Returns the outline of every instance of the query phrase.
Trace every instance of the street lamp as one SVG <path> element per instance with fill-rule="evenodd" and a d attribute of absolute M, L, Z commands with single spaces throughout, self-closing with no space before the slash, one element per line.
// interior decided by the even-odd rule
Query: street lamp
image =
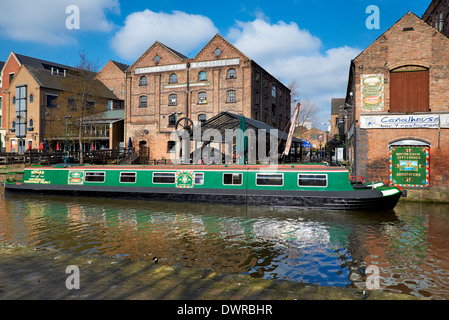
<path fill-rule="evenodd" d="M 68 135 L 68 119 L 72 118 L 71 117 L 71 115 L 67 116 L 64 116 L 66 124 L 66 134 L 65 139 L 66 137 L 65 150 L 65 162 L 67 165 L 68 161 L 68 143 L 67 139 Z"/>

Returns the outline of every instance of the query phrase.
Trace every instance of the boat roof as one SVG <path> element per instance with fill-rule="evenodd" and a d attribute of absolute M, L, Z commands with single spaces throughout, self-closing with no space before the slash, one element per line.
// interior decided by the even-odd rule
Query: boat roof
<path fill-rule="evenodd" d="M 290 164 L 268 165 L 262 165 L 258 164 L 254 165 L 224 164 L 220 165 L 188 164 L 173 165 L 175 164 L 157 165 L 91 165 L 87 164 L 83 165 L 70 165 L 62 164 L 50 166 L 34 166 L 27 168 L 30 169 L 38 170 L 53 169 L 59 169 L 63 168 L 70 169 L 99 170 L 159 170 L 191 170 L 202 171 L 206 170 L 215 171 L 219 170 L 228 171 L 243 171 L 247 170 L 252 171 L 329 171 L 333 172 L 338 171 L 348 171 L 348 169 L 344 167 L 328 167 L 326 163 L 320 164 Z"/>

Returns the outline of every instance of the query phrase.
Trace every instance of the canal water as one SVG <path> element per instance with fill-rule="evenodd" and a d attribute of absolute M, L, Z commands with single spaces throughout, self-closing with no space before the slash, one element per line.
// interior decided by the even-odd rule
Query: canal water
<path fill-rule="evenodd" d="M 436 299 L 449 299 L 449 205 L 437 205 L 408 202 L 400 202 L 393 212 L 370 213 L 342 211 L 308 210 L 277 207 L 255 207 L 213 204 L 174 203 L 115 199 L 5 194 L 0 193 L 0 241 L 50 248 L 84 254 L 98 254 L 150 261 L 154 257 L 158 257 L 160 264 L 166 265 L 208 269 L 221 273 L 238 273 L 269 279 L 277 279 L 335 286 L 353 286 L 366 278 L 365 269 L 368 265 L 379 269 L 378 284 L 383 291 L 410 294 L 415 296 Z"/>

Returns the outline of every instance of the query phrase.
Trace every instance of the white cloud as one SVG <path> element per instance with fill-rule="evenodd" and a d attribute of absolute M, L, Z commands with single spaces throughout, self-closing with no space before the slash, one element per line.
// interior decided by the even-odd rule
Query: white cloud
<path fill-rule="evenodd" d="M 317 125 L 330 119 L 330 109 L 331 99 L 345 97 L 349 71 L 350 61 L 360 53 L 360 49 L 344 46 L 330 49 L 325 52 L 321 52 L 322 43 L 320 39 L 310 34 L 308 30 L 300 29 L 295 22 L 287 23 L 281 21 L 271 25 L 264 17 L 259 17 L 252 22 L 237 22 L 236 27 L 231 30 L 227 37 L 236 47 L 267 70 L 287 86 L 294 78 L 299 86 L 300 97 L 312 100 L 320 109 Z"/>
<path fill-rule="evenodd" d="M 187 55 L 200 44 L 212 38 L 218 31 L 213 22 L 207 17 L 200 15 L 188 14 L 184 12 L 174 11 L 171 13 L 155 12 L 147 9 L 141 12 L 136 12 L 131 14 L 126 18 L 124 26 L 114 35 L 111 44 L 115 52 L 122 58 L 131 61 L 136 59 L 156 41 L 159 41 L 175 50 Z"/>
<path fill-rule="evenodd" d="M 13 1 L 2 1 L 0 13 L 0 34 L 4 37 L 15 40 L 42 43 L 54 45 L 68 44 L 76 42 L 76 32 L 93 31 L 107 32 L 112 30 L 113 24 L 106 17 L 105 12 L 108 10 L 117 13 L 119 12 L 119 4 L 118 0 L 41 0 L 37 1 L 33 0 L 17 0 Z M 66 19 L 70 16 L 66 12 L 66 8 L 70 5 L 78 6 L 80 14 L 80 30 L 69 30 L 66 27 Z"/>

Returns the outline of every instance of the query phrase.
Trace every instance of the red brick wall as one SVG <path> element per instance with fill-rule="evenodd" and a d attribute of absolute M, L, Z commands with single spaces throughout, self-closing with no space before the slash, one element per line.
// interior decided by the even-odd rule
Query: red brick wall
<path fill-rule="evenodd" d="M 372 44 L 354 60 L 355 68 L 355 74 L 356 120 L 360 119 L 360 114 L 369 114 L 361 111 L 360 82 L 361 74 L 383 74 L 385 81 L 385 94 L 384 98 L 385 106 L 383 112 L 371 112 L 372 115 L 381 114 L 389 114 L 390 102 L 390 92 L 389 87 L 390 71 L 402 66 L 415 65 L 429 68 L 429 94 L 430 108 L 432 112 L 449 112 L 449 39 L 428 25 L 412 13 L 408 13 Z M 438 129 L 361 129 L 356 121 L 356 143 L 355 147 L 356 167 L 355 175 L 364 175 L 367 180 L 389 180 L 389 143 L 399 139 L 413 139 L 424 140 L 430 143 L 430 186 L 449 186 L 449 129 L 441 129 L 438 137 Z M 404 29 L 413 27 L 413 31 L 404 31 Z"/>
<path fill-rule="evenodd" d="M 100 71 L 97 75 L 96 78 L 105 84 L 105 86 L 111 90 L 120 100 L 125 100 L 125 73 L 122 71 L 110 60 Z"/>
<path fill-rule="evenodd" d="M 6 91 L 9 87 L 10 83 L 9 82 L 10 73 L 14 73 L 16 77 L 20 66 L 19 64 L 11 53 L 9 57 L 5 63 L 3 71 L 2 83 L 2 87 L 0 89 L 0 95 L 2 98 L 2 123 L 0 124 L 2 128 L 6 128 L 9 117 L 9 112 L 8 114 L 9 107 L 9 103 L 10 97 Z"/>
<path fill-rule="evenodd" d="M 283 131 L 290 117 L 290 90 L 252 61 L 219 35 L 216 35 L 193 59 L 184 59 L 162 44 L 157 42 L 152 46 L 131 66 L 127 81 L 127 119 L 125 139 L 130 137 L 134 140 L 144 139 L 150 147 L 151 158 L 159 159 L 171 156 L 167 151 L 167 142 L 170 134 L 174 128 L 168 126 L 169 115 L 173 112 L 179 114 L 178 119 L 186 116 L 186 94 L 187 70 L 168 71 L 142 74 L 135 74 L 135 68 L 156 67 L 154 59 L 157 54 L 161 58 L 158 66 L 218 60 L 213 51 L 217 48 L 221 48 L 220 60 L 240 58 L 239 65 L 201 68 L 189 68 L 189 79 L 190 87 L 188 100 L 189 118 L 197 123 L 199 114 L 206 114 L 206 120 L 225 110 L 251 118 L 255 118 L 258 111 L 258 120 L 264 121 L 266 116 L 267 121 L 270 125 L 274 124 Z M 236 102 L 227 102 L 227 90 L 235 90 L 236 96 Z M 198 103 L 198 92 L 207 92 L 207 103 Z M 143 95 L 147 96 L 147 108 L 139 108 L 139 98 Z M 227 79 L 227 72 L 230 68 L 234 68 L 236 72 L 236 79 Z M 169 105 L 169 94 L 177 94 L 177 105 Z M 169 83 L 169 78 L 171 73 L 176 73 L 179 81 L 173 84 Z M 148 81 L 147 86 L 139 86 L 140 76 L 146 76 Z M 198 74 L 204 70 L 207 75 L 207 81 L 199 81 Z M 272 97 L 271 90 L 272 83 L 276 86 L 276 97 Z M 277 111 L 273 117 L 271 107 L 274 102 Z M 142 135 L 143 129 L 147 129 L 150 133 Z M 258 71 L 259 77 L 255 79 Z"/>

